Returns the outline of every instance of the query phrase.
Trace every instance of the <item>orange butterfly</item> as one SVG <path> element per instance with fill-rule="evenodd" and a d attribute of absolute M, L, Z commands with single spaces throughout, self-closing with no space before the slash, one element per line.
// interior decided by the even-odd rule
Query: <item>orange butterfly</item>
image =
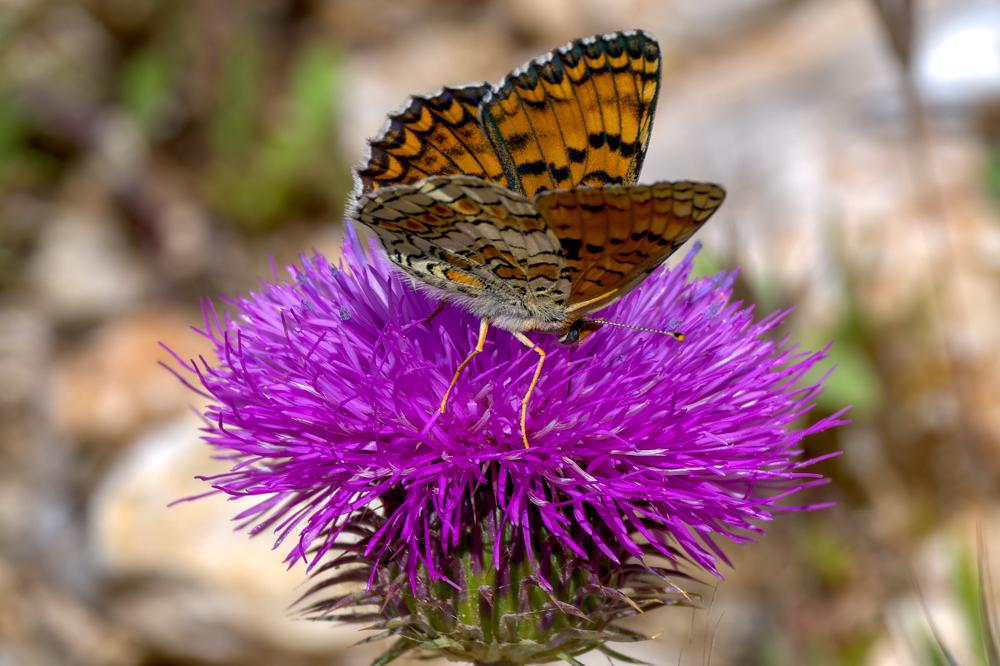
<path fill-rule="evenodd" d="M 529 446 L 525 421 L 529 399 L 541 373 L 546 354 L 524 332 L 556 333 L 562 342 L 575 343 L 608 321 L 586 317 L 624 296 L 698 230 L 723 202 L 723 188 L 707 183 L 675 182 L 635 185 L 648 142 L 659 85 L 660 60 L 658 43 L 644 31 L 626 31 L 576 40 L 517 69 L 496 86 L 485 84 L 445 89 L 430 97 L 413 97 L 403 111 L 390 117 L 386 129 L 371 143 L 370 155 L 358 171 L 359 189 L 353 215 L 378 235 L 391 261 L 420 286 L 426 286 L 444 300 L 464 307 L 482 319 L 476 347 L 460 364 L 441 402 L 442 414 L 461 371 L 484 346 L 489 323 L 506 330 L 539 355 L 533 379 L 521 402 L 521 434 L 525 447 Z"/>

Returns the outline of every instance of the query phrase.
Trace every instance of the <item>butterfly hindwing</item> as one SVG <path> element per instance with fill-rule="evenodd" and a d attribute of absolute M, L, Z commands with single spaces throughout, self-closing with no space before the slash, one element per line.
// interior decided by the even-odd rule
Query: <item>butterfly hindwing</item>
<path fill-rule="evenodd" d="M 411 97 L 403 111 L 392 114 L 380 135 L 371 141 L 369 155 L 358 171 L 362 193 L 379 187 L 412 183 L 432 175 L 465 174 L 504 184 L 507 180 L 497 155 L 478 121 L 479 105 L 491 86 L 486 83 L 455 88 L 444 88 L 436 95 Z"/>
<path fill-rule="evenodd" d="M 605 306 L 624 295 L 693 235 L 721 204 L 726 194 L 718 185 L 683 181 L 627 186 L 614 185 L 601 188 L 586 187 L 542 193 L 535 198 L 535 208 L 560 242 L 571 285 L 566 303 L 567 311 L 587 313 Z"/>
<path fill-rule="evenodd" d="M 458 293 L 485 301 L 504 296 L 530 305 L 540 299 L 560 300 L 565 298 L 569 285 L 559 242 L 541 219 L 530 200 L 503 187 L 478 178 L 463 176 L 435 176 L 414 185 L 385 187 L 361 197 L 357 209 L 358 218 L 378 235 L 391 260 L 412 276 L 447 293 Z"/>
<path fill-rule="evenodd" d="M 638 176 L 650 134 L 658 89 L 660 70 L 660 52 L 656 40 L 643 31 L 626 31 L 576 40 L 517 69 L 483 98 L 480 119 L 499 157 L 510 186 L 530 197 L 540 191 L 586 185 L 633 184 Z"/>

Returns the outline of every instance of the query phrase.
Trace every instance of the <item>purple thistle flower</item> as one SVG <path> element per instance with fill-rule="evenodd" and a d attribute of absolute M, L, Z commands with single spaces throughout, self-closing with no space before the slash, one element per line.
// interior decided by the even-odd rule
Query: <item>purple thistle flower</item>
<path fill-rule="evenodd" d="M 601 316 L 633 325 L 675 329 L 687 335 L 684 344 L 656 334 L 606 327 L 574 349 L 543 335 L 534 336 L 550 355 L 531 403 L 527 422 L 533 447 L 524 450 L 518 428 L 520 401 L 537 357 L 504 331 L 493 330 L 484 350 L 462 374 L 445 415 L 436 409 L 455 369 L 475 341 L 478 319 L 449 306 L 428 324 L 420 323 L 437 304 L 405 283 L 376 249 L 369 257 L 351 233 L 338 268 L 318 254 L 288 268 L 293 280 L 263 285 L 260 291 L 233 302 L 238 317 L 220 317 L 210 302 L 204 306 L 204 334 L 215 346 L 218 362 L 181 365 L 197 375 L 212 403 L 206 410 L 205 440 L 234 464 L 229 472 L 206 478 L 215 489 L 235 497 L 259 496 L 262 500 L 237 518 L 254 533 L 273 528 L 279 544 L 292 541 L 287 560 L 317 565 L 351 525 L 382 502 L 378 524 L 363 543 L 372 581 L 380 562 L 404 566 L 414 587 L 421 567 L 435 580 L 450 580 L 438 563 L 464 535 L 467 505 L 486 490 L 498 509 L 498 530 L 510 529 L 520 538 L 535 569 L 532 535 L 543 529 L 567 552 L 586 559 L 598 552 L 612 564 L 659 554 L 675 561 L 680 553 L 716 576 L 725 557 L 719 539 L 744 542 L 763 532 L 757 523 L 771 519 L 778 510 L 814 508 L 782 505 L 784 498 L 826 479 L 805 469 L 817 460 L 799 460 L 802 437 L 842 423 L 839 413 L 802 429 L 795 422 L 810 410 L 821 385 L 799 386 L 800 379 L 824 357 L 824 352 L 804 352 L 767 336 L 785 316 L 781 311 L 754 322 L 752 308 L 731 300 L 733 274 L 691 280 L 692 251 L 674 270 L 661 269 Z M 501 540 L 496 539 L 492 561 L 500 557 Z"/>

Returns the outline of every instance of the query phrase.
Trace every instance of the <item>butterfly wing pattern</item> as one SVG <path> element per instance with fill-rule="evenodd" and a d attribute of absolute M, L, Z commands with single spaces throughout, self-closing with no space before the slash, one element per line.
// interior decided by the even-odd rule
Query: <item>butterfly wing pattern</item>
<path fill-rule="evenodd" d="M 484 97 L 481 116 L 488 135 L 501 158 L 508 183 L 529 197 L 540 191 L 584 185 L 630 184 L 636 181 L 648 142 L 657 96 L 660 67 L 659 47 L 654 39 L 640 31 L 585 38 L 563 46 L 520 67 Z"/>
<path fill-rule="evenodd" d="M 368 192 L 384 186 L 407 184 L 435 175 L 470 175 L 509 186 L 499 158 L 479 123 L 479 107 L 492 86 L 484 83 L 455 88 L 445 87 L 436 95 L 411 97 L 403 110 L 391 115 L 380 135 L 369 143 L 369 155 L 357 171 L 360 193 Z"/>
<path fill-rule="evenodd" d="M 540 356 L 535 374 L 521 404 L 521 436 L 528 447 L 525 420 L 528 400 L 540 374 L 545 352 L 523 334 L 527 331 L 555 332 L 566 342 L 578 341 L 583 322 L 592 330 L 604 320 L 587 323 L 584 317 L 624 296 L 700 228 L 723 202 L 724 191 L 716 185 L 684 181 L 636 185 L 651 131 L 660 78 L 660 49 L 653 36 L 634 30 L 578 39 L 518 68 L 497 85 L 475 84 L 411 98 L 403 110 L 389 116 L 387 126 L 370 144 L 369 155 L 358 169 L 353 216 L 377 233 L 391 261 L 418 285 L 482 317 L 477 348 L 460 364 L 440 406 L 442 411 L 463 367 L 482 350 L 489 322 L 505 329 Z"/>
<path fill-rule="evenodd" d="M 447 297 L 504 328 L 520 330 L 561 323 L 561 303 L 569 296 L 570 276 L 561 254 L 561 244 L 538 213 L 532 201 L 501 186 L 473 177 L 434 176 L 417 184 L 385 187 L 365 198 L 357 212 L 358 218 L 378 235 L 390 259 L 415 281 L 416 285 L 426 284 Z"/>
<path fill-rule="evenodd" d="M 369 154 L 358 170 L 360 195 L 386 185 L 408 184 L 433 175 L 461 174 L 479 177 L 530 197 L 539 191 L 583 185 L 634 184 L 641 167 L 652 125 L 660 73 L 660 51 L 656 40 L 643 31 L 627 31 L 581 39 L 565 45 L 518 68 L 495 87 L 485 83 L 456 88 L 446 87 L 434 95 L 410 97 L 403 110 L 390 115 L 384 130 L 370 143 Z"/>
<path fill-rule="evenodd" d="M 364 199 L 357 217 L 378 235 L 390 259 L 419 285 L 424 284 L 505 329 L 519 331 L 561 331 L 569 320 L 605 307 L 627 293 L 697 231 L 723 202 L 724 192 L 716 185 L 688 182 L 666 182 L 643 186 L 584 187 L 542 193 L 531 200 L 479 178 L 436 176 L 411 186 L 389 186 Z"/>
<path fill-rule="evenodd" d="M 724 201 L 724 191 L 717 185 L 684 181 L 632 186 L 585 187 L 539 194 L 535 201 L 536 209 L 559 241 L 571 285 L 565 305 L 567 312 L 582 315 L 607 306 L 627 293 L 690 238 Z"/>

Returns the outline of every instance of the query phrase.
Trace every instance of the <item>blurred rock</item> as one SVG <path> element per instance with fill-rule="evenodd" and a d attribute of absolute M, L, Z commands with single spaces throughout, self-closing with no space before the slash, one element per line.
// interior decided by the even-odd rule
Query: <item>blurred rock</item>
<path fill-rule="evenodd" d="M 111 623 L 94 609 L 69 596 L 58 587 L 25 572 L 0 559 L 0 640 L 0 664 L 42 666 L 61 666 L 67 664 L 78 666 L 137 666 L 143 662 L 143 651 L 121 628 Z"/>
<path fill-rule="evenodd" d="M 646 641 L 608 645 L 613 649 L 631 658 L 647 664 L 718 664 L 722 665 L 752 663 L 741 659 L 742 655 L 759 642 L 763 621 L 760 613 L 749 604 L 730 600 L 720 601 L 716 596 L 717 590 L 706 586 L 696 586 L 690 581 L 684 581 L 685 587 L 702 595 L 698 607 L 669 607 L 657 609 L 622 621 L 618 624 L 652 638 Z M 587 666 L 607 666 L 610 658 L 594 650 L 577 658 Z"/>
<path fill-rule="evenodd" d="M 101 447 L 113 446 L 148 424 L 184 412 L 197 397 L 158 362 L 171 360 L 169 356 L 158 344 L 165 341 L 183 358 L 188 359 L 209 351 L 208 346 L 190 327 L 198 321 L 192 312 L 177 308 L 165 307 L 137 311 L 125 317 L 112 321 L 91 333 L 81 344 L 61 358 L 55 370 L 52 394 L 53 416 L 56 424 L 74 440 L 99 443 Z"/>
<path fill-rule="evenodd" d="M 11 7 L 9 2 L 4 2 L 5 25 L 15 26 L 17 39 L 6 40 L 3 75 L 6 83 L 12 83 L 54 88 L 75 98 L 92 99 L 104 83 L 105 68 L 115 47 L 99 24 L 78 3 L 22 0 L 17 7 Z"/>
<path fill-rule="evenodd" d="M 31 195 L 12 194 L 0 199 L 0 292 L 22 288 L 25 281 L 25 268 L 35 243 L 35 239 L 45 220 L 49 218 L 49 205 L 39 197 Z"/>
<path fill-rule="evenodd" d="M 249 504 L 228 502 L 222 497 L 211 497 L 170 507 L 169 503 L 210 489 L 193 476 L 222 472 L 227 465 L 210 458 L 209 448 L 199 440 L 198 420 L 191 416 L 144 434 L 115 464 L 93 496 L 89 512 L 94 554 L 107 579 L 119 589 L 114 607 L 116 619 L 167 655 L 213 663 L 302 663 L 326 654 L 326 660 L 362 637 L 356 628 L 298 620 L 288 606 L 301 594 L 305 573 L 301 566 L 288 571 L 282 563 L 282 553 L 273 551 L 269 533 L 254 539 L 233 530 L 232 517 Z"/>
<path fill-rule="evenodd" d="M 940 9 L 932 19 L 925 21 L 922 39 L 924 45 L 915 64 L 915 79 L 926 100 L 932 105 L 967 115 L 982 106 L 1000 102 L 1000 6 L 991 0 L 972 0 L 960 4 L 949 3 Z"/>
<path fill-rule="evenodd" d="M 143 29 L 145 23 L 156 18 L 156 10 L 164 4 L 158 0 L 86 0 L 86 4 L 96 17 L 102 20 L 117 30 L 125 31 Z"/>
<path fill-rule="evenodd" d="M 49 359 L 54 341 L 54 337 L 46 319 L 30 308 L 19 306 L 0 307 L 0 384 L 4 388 L 0 393 L 0 409 L 23 409 L 36 404 L 47 384 Z"/>
<path fill-rule="evenodd" d="M 532 43 L 550 45 L 540 47 L 545 51 L 572 39 L 591 33 L 593 3 L 577 0 L 549 0 L 545 2 L 538 2 L 534 0 L 512 0 L 501 5 L 506 20 L 514 32 Z M 509 70 L 521 63 L 512 62 Z M 623 2 L 618 5 L 626 5 L 631 3 Z"/>
<path fill-rule="evenodd" d="M 205 211 L 178 196 L 166 202 L 157 220 L 156 234 L 159 240 L 163 271 L 173 278 L 187 278 L 197 275 L 206 270 L 206 266 L 216 259 L 211 236 L 211 222 Z"/>
<path fill-rule="evenodd" d="M 787 0 L 733 0 L 723 3 L 694 0 L 629 0 L 611 5 L 600 0 L 586 0 L 572 4 L 572 9 L 587 17 L 587 28 L 580 33 L 568 35 L 567 40 L 588 33 L 601 33 L 617 29 L 640 28 L 653 33 L 661 43 L 667 63 L 680 59 L 688 59 L 712 47 L 727 48 L 726 40 L 738 40 L 741 35 L 755 32 L 770 19 L 776 19 L 782 10 L 787 11 L 791 3 Z M 523 15 L 529 20 L 533 13 Z"/>
<path fill-rule="evenodd" d="M 339 0 L 335 2 L 319 3 L 316 7 L 316 17 L 339 39 L 353 47 L 363 49 L 375 46 L 380 49 L 406 35 L 410 27 L 419 22 L 422 28 L 463 19 L 457 33 L 474 23 L 485 21 L 491 1 L 485 0 L 411 0 L 405 3 L 392 0 Z"/>
<path fill-rule="evenodd" d="M 76 206 L 60 211 L 42 230 L 38 239 L 38 248 L 31 261 L 30 274 L 42 308 L 57 321 L 66 322 L 90 321 L 99 317 L 113 315 L 136 303 L 145 294 L 149 281 L 138 260 L 128 246 L 120 228 L 107 218 L 106 214 Z"/>
<path fill-rule="evenodd" d="M 482 23 L 460 26 L 443 23 L 427 25 L 418 33 L 403 33 L 380 49 L 356 53 L 347 61 L 344 90 L 352 90 L 351 103 L 343 105 L 343 117 L 340 128 L 340 141 L 347 154 L 361 159 L 367 139 L 375 136 L 384 124 L 388 114 L 400 110 L 409 96 L 431 93 L 445 86 L 500 79 L 514 65 L 519 64 L 518 55 L 510 40 L 498 34 L 494 26 Z M 419 68 L 400 67 L 400 62 L 419 63 Z"/>
<path fill-rule="evenodd" d="M 55 339 L 49 322 L 29 307 L 0 307 L 0 446 L 0 557 L 43 567 L 49 565 L 56 569 L 63 563 L 64 548 L 75 537 L 74 530 L 65 528 L 65 497 L 61 483 L 67 457 L 53 436 L 46 399 L 50 387 L 51 361 Z M 52 548 L 39 554 L 38 550 L 43 543 Z"/>
<path fill-rule="evenodd" d="M 121 113 L 112 112 L 103 114 L 95 124 L 94 130 L 92 163 L 96 174 L 111 192 L 119 192 L 135 186 L 137 178 L 141 176 L 145 166 L 148 147 L 141 129 L 133 119 Z"/>

